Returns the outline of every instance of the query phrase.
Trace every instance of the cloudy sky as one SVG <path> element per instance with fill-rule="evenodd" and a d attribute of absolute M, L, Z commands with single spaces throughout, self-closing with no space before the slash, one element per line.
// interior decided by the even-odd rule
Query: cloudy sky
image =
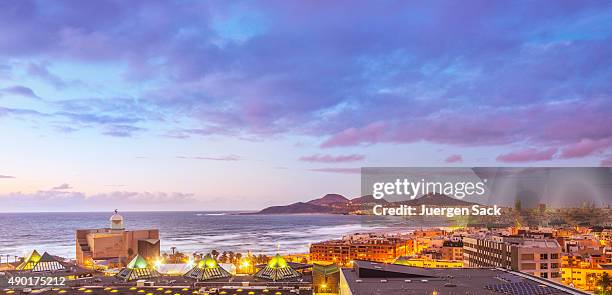
<path fill-rule="evenodd" d="M 165 210 L 256 209 L 267 205 L 307 200 L 332 191 L 353 197 L 359 194 L 359 166 L 612 166 L 612 3 L 604 1 L 431 1 L 423 2 L 299 1 L 22 1 L 0 1 L 0 211 Z"/>

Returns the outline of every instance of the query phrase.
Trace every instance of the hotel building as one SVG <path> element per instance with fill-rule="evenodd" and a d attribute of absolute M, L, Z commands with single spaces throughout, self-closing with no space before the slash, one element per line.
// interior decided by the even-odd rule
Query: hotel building
<path fill-rule="evenodd" d="M 365 260 L 383 262 L 392 262 L 399 256 L 407 255 L 412 246 L 412 240 L 408 240 L 395 237 L 370 237 L 366 238 L 361 238 L 357 239 L 345 238 L 341 240 L 334 240 L 311 244 L 310 249 L 310 261 L 327 263 L 331 262 L 343 265 L 346 265 L 355 260 Z"/>
<path fill-rule="evenodd" d="M 110 228 L 94 229 L 80 229 L 76 231 L 76 258 L 78 264 L 88 267 L 93 267 L 97 262 L 106 261 L 111 261 L 120 265 L 125 265 L 138 254 L 148 260 L 156 259 L 160 254 L 160 248 L 159 231 L 155 229 L 127 231 L 125 229 L 123 217 L 116 212 L 110 217 Z"/>
<path fill-rule="evenodd" d="M 515 237 L 489 236 L 485 237 L 463 237 L 463 247 L 464 263 L 466 267 L 499 267 L 519 271 L 547 279 L 560 280 L 561 256 L 561 247 L 557 241 L 552 239 L 535 239 Z"/>

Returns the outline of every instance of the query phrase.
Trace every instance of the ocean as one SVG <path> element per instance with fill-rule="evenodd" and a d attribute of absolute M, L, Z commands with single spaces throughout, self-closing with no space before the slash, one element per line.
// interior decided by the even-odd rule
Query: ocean
<path fill-rule="evenodd" d="M 281 254 L 294 253 L 308 253 L 309 243 L 338 238 L 349 233 L 373 231 L 382 229 L 362 225 L 362 217 L 345 215 L 246 215 L 233 212 L 119 212 L 124 218 L 126 230 L 145 229 L 159 229 L 161 238 L 161 252 L 169 252 L 171 246 L 184 253 L 207 253 L 214 249 L 220 251 L 231 251 L 244 253 L 251 251 L 256 254 L 274 254 L 279 248 Z M 7 255 L 15 255 L 22 256 L 33 249 L 68 258 L 75 258 L 75 229 L 104 228 L 109 226 L 109 218 L 113 213 L 101 212 L 91 213 L 0 213 L 0 254 L 5 261 Z"/>

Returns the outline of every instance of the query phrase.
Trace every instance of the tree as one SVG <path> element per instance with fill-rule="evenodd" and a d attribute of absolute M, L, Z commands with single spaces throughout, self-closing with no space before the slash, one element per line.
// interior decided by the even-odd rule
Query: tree
<path fill-rule="evenodd" d="M 214 249 L 211 251 L 211 255 L 214 259 L 218 259 L 219 253 L 216 249 Z"/>
<path fill-rule="evenodd" d="M 228 261 L 228 256 L 227 252 L 223 252 L 219 259 L 219 261 L 223 263 L 227 263 Z"/>
<path fill-rule="evenodd" d="M 608 295 L 612 294 L 612 279 L 607 272 L 604 272 L 604 273 L 600 279 L 598 280 L 597 285 L 598 289 L 599 289 L 597 293 L 600 294 L 604 295 Z"/>

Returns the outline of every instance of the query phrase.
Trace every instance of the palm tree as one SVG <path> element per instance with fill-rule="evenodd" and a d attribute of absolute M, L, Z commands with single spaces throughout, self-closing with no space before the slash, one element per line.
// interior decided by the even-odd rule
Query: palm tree
<path fill-rule="evenodd" d="M 217 250 L 213 249 L 211 252 L 211 255 L 214 259 L 218 259 L 219 253 Z"/>
<path fill-rule="evenodd" d="M 606 271 L 604 273 L 600 279 L 598 280 L 597 285 L 602 290 L 599 290 L 598 294 L 607 295 L 608 295 L 612 294 L 612 280 Z"/>
<path fill-rule="evenodd" d="M 223 263 L 227 263 L 228 257 L 227 252 L 224 251 L 221 256 L 220 255 L 219 261 Z"/>
<path fill-rule="evenodd" d="M 263 264 L 264 264 L 268 263 L 269 259 L 269 257 L 267 255 L 263 254 L 260 257 L 260 262 L 258 263 Z"/>

